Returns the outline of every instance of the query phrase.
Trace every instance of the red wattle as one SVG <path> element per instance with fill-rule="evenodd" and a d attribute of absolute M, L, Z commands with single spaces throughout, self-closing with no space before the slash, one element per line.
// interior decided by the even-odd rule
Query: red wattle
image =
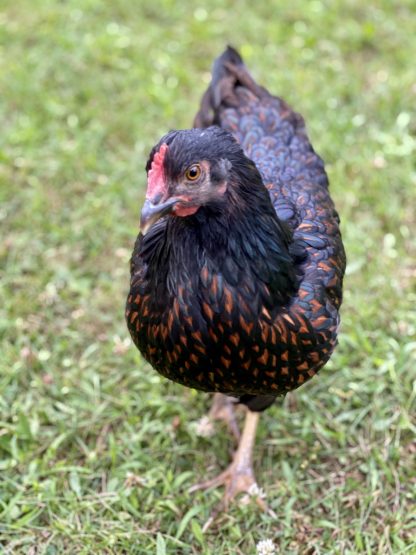
<path fill-rule="evenodd" d="M 188 216 L 194 214 L 199 208 L 199 206 L 181 206 L 179 205 L 174 208 L 173 213 L 174 215 L 182 217 Z"/>

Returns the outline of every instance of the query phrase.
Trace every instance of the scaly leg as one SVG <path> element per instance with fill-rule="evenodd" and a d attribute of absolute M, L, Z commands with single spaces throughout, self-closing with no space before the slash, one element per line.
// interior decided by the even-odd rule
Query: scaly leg
<path fill-rule="evenodd" d="M 235 416 L 234 407 L 234 403 L 231 398 L 221 393 L 215 393 L 214 396 L 212 405 L 208 415 L 209 420 L 221 420 L 225 423 L 230 433 L 233 435 L 237 442 L 240 440 L 240 431 Z"/>
<path fill-rule="evenodd" d="M 240 440 L 240 431 L 234 413 L 234 403 L 232 398 L 220 393 L 215 393 L 213 399 L 212 405 L 208 415 L 204 416 L 197 422 L 196 431 L 197 435 L 204 437 L 210 437 L 215 433 L 214 424 L 214 420 L 222 420 L 226 425 L 229 431 L 233 436 L 237 442 Z"/>
<path fill-rule="evenodd" d="M 226 470 L 222 472 L 219 476 L 191 487 L 189 491 L 191 492 L 203 489 L 207 489 L 224 485 L 225 491 L 221 508 L 227 509 L 230 501 L 240 493 L 244 492 L 252 494 L 257 485 L 252 466 L 252 454 L 257 426 L 260 414 L 249 410 L 248 409 L 243 431 L 238 448 L 234 456 L 233 461 Z M 258 494 L 255 501 L 266 511 L 266 504 Z"/>

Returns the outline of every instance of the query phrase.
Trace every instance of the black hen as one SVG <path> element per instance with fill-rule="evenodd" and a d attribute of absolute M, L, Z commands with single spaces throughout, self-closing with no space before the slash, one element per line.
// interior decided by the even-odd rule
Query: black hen
<path fill-rule="evenodd" d="M 283 100 L 272 96 L 253 81 L 235 50 L 229 48 L 214 64 L 212 83 L 203 98 L 194 129 L 169 132 L 153 149 L 147 164 L 148 188 L 141 218 L 141 233 L 136 242 L 131 263 L 131 287 L 127 303 L 127 323 L 134 342 L 151 365 L 164 376 L 189 387 L 235 397 L 249 408 L 242 438 L 233 462 L 223 474 L 201 487 L 226 484 L 226 501 L 255 482 L 251 467 L 251 451 L 259 412 L 272 404 L 276 397 L 305 383 L 327 362 L 336 344 L 345 260 L 339 227 L 339 219 L 328 191 L 328 182 L 323 163 L 309 142 L 302 117 L 291 110 Z"/>

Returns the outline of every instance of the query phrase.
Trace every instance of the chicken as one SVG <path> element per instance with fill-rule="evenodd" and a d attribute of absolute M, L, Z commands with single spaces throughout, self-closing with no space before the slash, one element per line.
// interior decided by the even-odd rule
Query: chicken
<path fill-rule="evenodd" d="M 126 319 L 133 340 L 145 359 L 162 375 L 185 386 L 216 394 L 215 401 L 227 418 L 231 430 L 238 436 L 230 402 L 227 395 L 247 407 L 246 419 L 238 448 L 229 467 L 217 477 L 193 488 L 225 486 L 224 507 L 239 493 L 250 490 L 256 482 L 252 468 L 252 454 L 259 415 L 281 396 L 307 382 L 326 364 L 336 346 L 345 258 L 339 227 L 339 219 L 328 191 L 328 182 L 323 163 L 310 144 L 302 117 L 293 111 L 282 99 L 273 96 L 255 83 L 235 50 L 229 47 L 214 64 L 212 82 L 204 96 L 193 129 L 168 132 L 152 150 L 147 165 L 147 194 L 141 214 L 141 232 L 136 241 L 131 261 L 131 285 L 126 307 Z"/>

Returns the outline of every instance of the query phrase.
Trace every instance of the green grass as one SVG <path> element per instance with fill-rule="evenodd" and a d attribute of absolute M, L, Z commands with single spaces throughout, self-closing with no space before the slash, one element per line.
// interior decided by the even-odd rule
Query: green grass
<path fill-rule="evenodd" d="M 257 541 L 271 537 L 283 554 L 416 554 L 415 386 L 416 360 L 415 314 L 416 98 L 414 0 L 320 1 L 263 2 L 216 0 L 209 2 L 132 0 L 4 1 L 0 12 L 0 222 L 1 226 L 0 263 L 0 552 L 7 554 L 255 554 Z M 189 126 L 208 79 L 211 62 L 229 42 L 240 48 L 257 80 L 283 96 L 305 116 L 315 148 L 325 159 L 342 225 L 349 262 L 339 348 L 328 367 L 316 379 L 265 413 L 258 433 L 255 463 L 257 475 L 277 519 L 239 503 L 203 536 L 201 528 L 219 499 L 219 491 L 187 495 L 188 485 L 223 468 L 229 461 L 230 440 L 222 427 L 210 440 L 195 436 L 193 424 L 209 406 L 208 396 L 166 382 L 146 365 L 129 342 L 123 315 L 129 280 L 128 266 L 145 185 L 144 165 L 149 148 L 170 128 Z"/>

